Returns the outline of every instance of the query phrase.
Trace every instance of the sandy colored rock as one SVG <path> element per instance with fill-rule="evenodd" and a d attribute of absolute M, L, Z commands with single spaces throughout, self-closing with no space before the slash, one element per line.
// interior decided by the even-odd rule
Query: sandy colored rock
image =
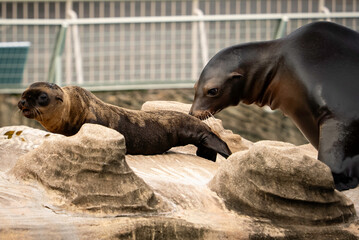
<path fill-rule="evenodd" d="M 306 203 L 307 199 L 316 199 L 311 189 L 302 189 L 310 185 L 304 181 L 304 187 L 299 180 L 293 184 L 292 174 L 302 169 L 299 163 L 303 162 L 303 158 L 297 158 L 298 164 L 283 164 L 274 161 L 264 168 L 271 171 L 253 170 L 253 179 L 260 183 L 261 189 L 269 199 L 277 194 L 275 203 L 268 206 L 268 215 L 259 214 L 254 217 L 248 213 L 229 206 L 227 200 L 209 188 L 209 182 L 218 177 L 217 172 L 222 170 L 227 163 L 238 167 L 239 163 L 224 158 L 214 163 L 195 155 L 196 147 L 192 145 L 173 148 L 163 154 L 147 156 L 137 155 L 126 155 L 123 161 L 124 144 L 121 135 L 110 129 L 90 125 L 90 129 L 75 138 L 61 136 L 57 139 L 47 139 L 46 132 L 29 128 L 22 137 L 26 135 L 26 141 L 4 137 L 0 144 L 0 234 L 0 239 L 40 239 L 44 238 L 53 239 L 217 239 L 311 239 L 321 240 L 334 239 L 340 240 L 359 239 L 359 220 L 347 217 L 348 223 L 339 223 L 329 220 L 320 225 L 295 220 L 297 216 L 292 213 L 293 207 L 301 207 L 301 203 L 313 206 L 312 202 Z M 316 158 L 317 151 L 309 145 L 297 146 L 268 141 L 262 144 L 272 151 L 267 154 L 259 154 L 261 162 L 267 155 Z M 253 143 L 245 144 L 246 140 L 224 129 L 220 121 L 210 117 L 206 122 L 216 131 L 232 134 L 237 142 L 233 142 L 232 148 L 238 143 L 242 151 L 234 155 L 247 154 Z M 331 189 L 322 192 L 322 200 L 312 209 L 314 213 L 335 209 L 339 204 L 334 197 L 326 209 L 321 208 L 328 196 L 339 194 L 338 199 L 345 205 L 341 194 Z M 248 190 L 236 186 L 238 178 L 230 175 L 239 169 L 227 169 L 228 176 L 223 176 L 223 189 L 228 188 L 231 196 Z M 176 102 L 168 103 L 148 102 L 159 109 L 166 110 L 180 110 L 187 113 L 190 106 Z M 7 160 L 13 165 L 19 162 L 12 172 L 19 172 L 20 180 L 8 173 L 2 166 L 8 165 Z M 277 209 L 294 218 L 295 221 L 278 221 Z M 348 191 L 350 199 L 358 205 L 359 188 Z M 315 192 L 328 182 L 327 175 L 319 177 L 319 187 L 312 190 Z M 22 157 L 18 156 L 27 153 L 33 156 L 26 167 Z M 298 191 L 298 201 L 290 200 L 292 204 L 288 206 L 287 198 Z M 129 192 L 132 199 L 124 197 L 124 189 L 135 189 L 140 188 L 137 192 Z M 116 201 L 106 198 L 95 198 L 110 194 L 118 196 Z M 74 201 L 80 194 L 87 200 L 81 203 Z M 7 151 L 12 151 L 14 158 L 3 158 Z M 258 201 L 258 195 L 250 193 L 248 199 Z M 323 170 L 314 166 L 310 172 L 322 175 L 315 170 Z M 66 147 L 69 151 L 58 151 L 59 146 Z M 311 219 L 314 215 L 304 212 L 304 216 Z M 151 198 L 154 194 L 157 201 L 153 206 Z M 45 148 L 52 154 L 45 158 Z M 281 180 L 280 172 L 288 171 Z M 37 157 L 34 153 L 37 149 L 42 149 Z M 23 128 L 16 126 L 14 134 Z M 85 160 L 79 160 L 82 156 L 91 156 Z M 93 192 L 102 193 L 91 198 Z M 86 174 L 79 173 L 84 166 Z M 349 201 L 347 209 L 353 210 Z M 65 161 L 59 161 L 61 154 Z M 259 199 L 265 205 L 267 200 Z M 246 159 L 246 164 L 250 164 L 250 159 Z M 4 130 L 0 127 L 0 136 Z M 98 208 L 89 209 L 90 205 Z M 61 142 L 60 146 L 52 144 Z M 11 125 L 7 130 L 15 128 Z M 282 148 L 288 149 L 283 153 Z M 129 208 L 123 209 L 124 204 Z M 254 149 L 259 149 L 255 144 Z"/>
<path fill-rule="evenodd" d="M 268 141 L 262 141 L 254 144 L 249 150 L 233 154 L 226 161 L 222 163 L 218 171 L 209 184 L 210 188 L 223 198 L 228 208 L 253 216 L 265 217 L 277 222 L 288 224 L 328 224 L 348 221 L 356 216 L 355 210 L 352 202 L 341 193 L 335 190 L 332 176 L 329 168 L 323 163 L 309 156 L 313 150 L 307 147 L 298 147 L 287 143 Z"/>
<path fill-rule="evenodd" d="M 203 121 L 205 123 L 215 132 L 219 134 L 219 135 L 228 145 L 232 152 L 236 152 L 240 151 L 245 150 L 251 147 L 253 143 L 243 138 L 237 134 L 233 134 L 233 132 L 229 130 L 224 129 L 221 120 L 214 117 L 211 117 Z M 147 111 L 162 110 L 169 110 L 181 112 L 187 114 L 189 113 L 192 104 L 186 104 L 178 102 L 172 101 L 146 101 L 142 106 L 141 110 Z"/>
<path fill-rule="evenodd" d="M 69 138 L 65 138 L 71 147 L 63 156 L 73 156 L 84 151 L 79 147 L 96 136 L 100 136 L 98 141 L 106 142 L 109 146 L 104 150 L 100 150 L 101 143 L 91 145 L 86 151 L 97 152 L 96 158 L 89 159 L 85 162 L 92 162 L 91 166 L 76 159 L 72 163 L 75 170 L 80 166 L 86 166 L 90 169 L 95 169 L 94 176 L 80 180 L 85 183 L 82 189 L 77 181 L 68 174 L 75 171 L 70 168 L 62 168 L 58 178 L 65 190 L 70 179 L 74 179 L 69 189 L 73 192 L 75 190 L 81 193 L 86 185 L 94 188 L 112 186 L 95 174 L 98 170 L 105 179 L 113 179 L 104 169 L 99 162 L 109 167 L 112 172 L 118 171 L 122 172 L 130 167 L 129 175 L 132 176 L 133 172 L 154 192 L 156 197 L 169 205 L 168 211 L 150 211 L 138 208 L 136 212 L 114 215 L 110 210 L 106 209 L 99 214 L 94 214 L 82 205 L 76 205 L 70 202 L 72 194 L 65 194 L 40 184 L 50 184 L 35 180 L 33 176 L 20 176 L 27 181 L 17 179 L 0 169 L 0 239 L 40 239 L 44 238 L 53 239 L 203 239 L 247 239 L 305 239 L 309 238 L 318 240 L 336 239 L 340 240 L 359 239 L 359 226 L 357 221 L 346 224 L 332 224 L 325 226 L 291 224 L 286 226 L 278 225 L 268 218 L 252 217 L 237 211 L 231 211 L 219 196 L 208 188 L 208 183 L 216 174 L 220 164 L 208 161 L 195 155 L 185 147 L 174 148 L 164 154 L 148 156 L 135 155 L 137 156 L 126 155 L 127 167 L 118 170 L 109 159 L 109 155 L 119 155 L 121 160 L 123 156 L 122 149 L 124 144 L 114 135 L 119 135 L 100 126 L 101 133 L 93 132 L 93 127 L 87 131 L 91 135 L 74 141 Z M 40 177 L 49 176 L 53 185 L 57 186 L 56 177 L 41 169 L 56 169 L 58 156 L 56 154 L 42 161 L 36 158 L 25 167 L 22 162 L 21 174 L 36 173 Z M 103 189 L 115 193 L 123 185 L 133 186 L 136 181 L 137 177 L 124 182 L 116 182 L 119 186 L 112 185 L 113 189 Z M 47 147 L 49 151 L 55 153 L 56 146 L 48 143 L 60 142 L 56 140 L 46 141 L 37 148 Z M 122 200 L 117 202 L 103 201 L 104 206 L 111 204 L 120 205 Z M 53 199 L 57 196 L 63 200 L 61 205 Z M 119 149 L 112 145 L 119 140 Z M 45 166 L 56 165 L 48 168 L 33 165 L 41 165 Z M 37 150 L 31 150 L 28 154 L 32 154 Z M 108 137 L 115 140 L 107 142 Z M 62 178 L 67 173 L 68 179 Z M 159 204 L 154 207 L 160 210 Z"/>
<path fill-rule="evenodd" d="M 25 126 L 10 126 L 6 127 L 0 128 L 0 155 L 1 159 L 0 164 L 0 170 L 7 171 L 11 169 L 15 164 L 18 158 L 31 150 L 35 149 L 43 143 L 45 139 L 50 139 L 58 137 L 63 137 L 65 136 L 50 133 L 46 131 L 36 129 Z"/>
<path fill-rule="evenodd" d="M 85 124 L 76 135 L 72 136 L 46 140 L 42 145 L 26 154 L 19 159 L 10 173 L 14 175 L 18 179 L 40 183 L 49 193 L 57 203 L 60 208 L 77 212 L 94 213 L 98 215 L 117 215 L 141 212 L 155 212 L 159 202 L 157 198 L 150 187 L 130 169 L 125 160 L 125 139 L 121 134 L 114 130 L 99 125 L 89 124 Z"/>

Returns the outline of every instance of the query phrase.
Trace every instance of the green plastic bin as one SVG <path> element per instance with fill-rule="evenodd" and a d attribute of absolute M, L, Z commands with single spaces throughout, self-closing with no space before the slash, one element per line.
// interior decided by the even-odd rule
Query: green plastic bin
<path fill-rule="evenodd" d="M 22 82 L 23 74 L 27 57 L 28 51 L 31 44 L 30 42 L 0 42 L 0 84 L 19 84 Z"/>

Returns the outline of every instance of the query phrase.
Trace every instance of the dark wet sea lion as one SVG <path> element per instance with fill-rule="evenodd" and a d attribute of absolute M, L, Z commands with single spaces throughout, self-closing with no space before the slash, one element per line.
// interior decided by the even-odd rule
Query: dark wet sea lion
<path fill-rule="evenodd" d="M 236 105 L 240 102 L 247 104 L 255 103 L 260 106 L 268 105 L 273 109 L 279 108 L 284 114 L 290 117 L 314 147 L 318 148 L 318 159 L 328 165 L 331 169 L 337 189 L 343 190 L 356 187 L 358 183 L 359 173 L 359 34 L 351 29 L 329 22 L 317 22 L 303 26 L 286 37 L 278 40 L 237 45 L 224 49 L 215 55 L 204 68 L 195 87 L 195 97 L 190 113 L 198 118 L 205 118 L 209 113 L 213 114 L 231 105 Z"/>
<path fill-rule="evenodd" d="M 103 102 L 90 92 L 80 87 L 74 86 L 70 86 L 61 88 L 57 85 L 44 82 L 33 83 L 23 94 L 17 106 L 21 109 L 25 117 L 35 119 L 41 123 L 48 131 L 62 134 L 69 136 L 76 134 L 84 123 L 93 123 L 98 124 L 112 128 L 124 135 L 128 154 L 158 154 L 168 151 L 171 147 L 192 144 L 198 146 L 197 155 L 215 161 L 217 153 L 227 158 L 231 153 L 226 143 L 213 133 L 209 127 L 198 119 L 189 115 L 173 111 L 140 111 L 130 110 L 107 104 Z"/>

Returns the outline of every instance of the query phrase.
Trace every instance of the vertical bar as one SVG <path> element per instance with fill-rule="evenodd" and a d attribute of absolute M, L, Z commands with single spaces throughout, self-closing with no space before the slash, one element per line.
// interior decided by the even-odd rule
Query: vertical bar
<path fill-rule="evenodd" d="M 266 40 L 270 40 L 272 37 L 271 35 L 272 33 L 270 29 L 272 28 L 270 28 L 271 24 L 271 20 L 266 20 Z M 267 1 L 266 4 L 266 11 L 267 15 L 269 13 L 271 13 L 271 8 L 270 8 L 271 6 L 270 1 Z"/>
<path fill-rule="evenodd" d="M 96 54 L 96 33 L 94 25 L 89 25 L 89 43 L 88 41 L 89 46 L 88 51 L 89 49 L 89 81 L 90 83 L 94 83 L 96 79 L 95 77 L 95 73 L 97 70 L 95 52 Z M 94 19 L 95 15 L 94 2 L 89 2 L 89 17 Z"/>
<path fill-rule="evenodd" d="M 280 21 L 279 26 L 277 30 L 277 32 L 275 36 L 275 40 L 276 39 L 283 37 L 285 34 L 287 26 L 288 18 L 287 16 L 283 16 L 281 20 Z"/>
<path fill-rule="evenodd" d="M 155 40 L 157 34 L 156 31 L 156 24 L 154 23 L 150 23 L 150 32 L 151 36 L 150 47 L 150 54 L 151 58 L 150 67 L 150 79 L 152 80 L 156 79 L 157 75 L 156 74 L 157 69 L 156 66 L 156 62 L 158 58 L 158 56 L 157 58 L 158 53 L 156 50 L 156 42 L 157 44 L 156 38 Z M 150 10 L 151 16 L 155 16 L 156 15 L 155 2 L 152 1 L 150 6 L 151 6 Z"/>
<path fill-rule="evenodd" d="M 256 41 L 258 41 L 262 40 L 261 37 L 261 21 L 257 20 L 256 21 Z M 259 14 L 261 13 L 261 10 L 260 1 L 258 0 L 256 2 L 256 13 Z"/>
<path fill-rule="evenodd" d="M 39 73 L 40 62 L 39 61 L 39 55 L 41 55 L 39 52 L 39 27 L 37 26 L 33 26 L 34 30 L 33 34 L 34 34 L 33 42 L 34 40 L 33 49 L 33 63 L 34 67 L 33 76 L 33 80 L 34 80 L 38 81 L 40 78 L 38 73 Z M 39 18 L 39 14 L 38 12 L 39 6 L 38 2 L 35 2 L 33 3 L 34 7 L 34 13 L 33 15 L 35 19 Z"/>
<path fill-rule="evenodd" d="M 110 47 L 114 49 L 114 52 L 111 51 L 109 61 L 110 61 L 109 64 L 110 77 L 111 82 L 115 82 L 117 80 L 116 77 L 116 66 L 115 53 L 117 56 L 117 47 L 115 33 L 115 25 L 113 24 L 111 24 L 109 28 L 110 40 Z M 115 17 L 115 2 L 111 1 L 109 4 L 110 4 L 110 17 Z"/>
<path fill-rule="evenodd" d="M 225 21 L 225 27 L 224 25 L 225 33 L 225 46 L 232 45 L 231 32 L 231 26 L 232 22 L 227 21 L 226 23 Z M 225 14 L 231 14 L 230 10 L 230 1 L 226 0 L 228 1 L 225 1 Z M 205 64 L 207 63 L 203 63 L 203 67 Z"/>
<path fill-rule="evenodd" d="M 2 4 L 2 18 L 5 19 L 7 18 L 7 14 L 6 13 L 7 5 L 6 7 L 7 3 L 5 2 L 0 3 Z"/>
<path fill-rule="evenodd" d="M 55 17 L 56 19 L 61 18 L 60 11 L 60 2 L 56 2 L 55 5 Z"/>
<path fill-rule="evenodd" d="M 44 44 L 43 46 L 45 51 L 43 52 L 44 64 L 44 69 L 49 69 L 49 64 L 51 56 L 50 46 L 50 45 L 49 37 L 51 36 L 50 31 L 50 26 L 44 26 Z M 44 5 L 44 17 L 45 19 L 49 19 L 50 11 L 50 4 L 49 2 L 45 2 Z"/>
<path fill-rule="evenodd" d="M 303 6 L 303 1 L 302 0 L 298 0 L 298 12 L 303 12 L 303 7 L 302 4 Z M 298 19 L 297 22 L 297 28 L 301 26 L 303 23 L 301 19 Z"/>
<path fill-rule="evenodd" d="M 105 28 L 103 24 L 98 25 L 98 33 L 95 35 L 99 35 L 99 46 L 97 47 L 98 51 L 98 56 L 99 54 L 98 61 L 99 68 L 98 71 L 98 78 L 95 80 L 99 83 L 104 83 L 108 82 L 109 79 L 105 77 L 106 75 L 105 65 L 108 66 L 108 63 L 104 61 L 106 59 L 104 55 L 107 51 L 104 50 L 108 48 L 108 46 L 105 42 L 105 36 L 107 33 L 105 32 Z M 99 5 L 99 17 L 101 18 L 105 17 L 104 2 L 100 0 Z"/>
<path fill-rule="evenodd" d="M 12 17 L 13 19 L 17 19 L 17 4 L 18 3 L 14 2 L 12 4 Z M 12 32 L 12 39 L 15 39 L 13 40 L 17 39 L 17 26 L 15 25 L 13 26 L 12 27 L 13 31 Z"/>
<path fill-rule="evenodd" d="M 176 51 L 177 50 L 176 45 L 178 41 L 176 37 L 176 32 L 177 34 L 176 28 L 177 24 L 175 23 L 171 23 L 171 62 L 170 73 L 171 71 L 170 80 L 171 82 L 176 81 L 176 70 L 177 72 L 176 64 L 177 60 Z M 171 6 L 171 15 L 174 16 L 176 15 L 176 7 L 175 2 L 170 2 Z"/>
<path fill-rule="evenodd" d="M 28 18 L 28 4 L 29 3 L 25 2 L 23 4 L 23 18 L 26 19 Z"/>
<path fill-rule="evenodd" d="M 144 80 L 146 80 L 146 76 L 148 75 L 148 69 L 146 69 L 146 64 L 145 64 L 148 57 L 147 58 L 148 53 L 146 50 L 146 45 L 145 47 L 147 35 L 146 28 L 146 23 L 141 23 L 140 26 L 140 44 L 139 42 L 141 56 L 139 57 L 140 59 L 140 69 L 139 73 L 140 75 L 139 77 L 141 81 Z M 140 5 L 140 16 L 145 16 L 145 10 L 146 12 L 145 6 L 145 2 L 141 2 Z"/>
<path fill-rule="evenodd" d="M 124 55 L 127 55 L 128 53 L 128 49 L 126 45 L 125 36 L 125 35 L 129 33 L 126 32 L 126 26 L 128 25 L 122 24 L 120 30 L 120 47 L 124 50 L 120 52 L 120 65 L 119 63 L 120 69 L 120 75 L 123 79 L 124 81 L 128 80 L 126 74 L 126 68 L 127 70 L 126 64 L 127 64 L 124 60 Z M 125 4 L 122 0 L 120 3 L 120 16 L 124 17 L 125 15 Z M 120 80 L 122 80 L 121 78 Z"/>
<path fill-rule="evenodd" d="M 355 0 L 353 2 L 353 10 L 351 11 L 355 12 L 357 8 L 357 1 Z M 357 19 L 354 19 L 353 22 L 353 29 L 357 30 Z"/>
<path fill-rule="evenodd" d="M 180 79 L 183 80 L 188 79 L 192 80 L 190 75 L 188 77 L 186 73 L 188 69 L 187 66 L 186 50 L 187 50 L 186 46 L 187 41 L 187 37 L 186 24 L 188 23 L 182 23 L 181 26 L 181 40 L 180 45 L 181 43 L 180 52 L 180 65 L 179 65 L 181 70 L 177 72 L 180 74 Z M 181 4 L 181 15 L 186 15 L 186 4 L 188 4 L 184 1 L 182 1 Z"/>
<path fill-rule="evenodd" d="M 79 2 L 79 9 L 78 12 L 79 10 L 78 14 L 79 19 L 80 18 L 84 18 L 84 2 Z"/>
<path fill-rule="evenodd" d="M 216 22 L 215 25 L 216 32 L 215 41 L 215 48 L 216 52 L 220 49 L 222 48 L 221 43 L 222 39 L 221 38 L 223 37 L 221 37 L 223 33 L 222 34 L 221 24 L 220 22 Z M 218 15 L 220 14 L 221 7 L 220 5 L 220 1 L 215 1 L 215 14 Z"/>
<path fill-rule="evenodd" d="M 192 80 L 193 80 L 197 79 L 198 75 L 198 24 L 197 22 L 193 22 L 192 25 L 192 78 L 191 76 Z M 198 8 L 198 0 L 193 0 L 192 3 L 192 14 L 195 14 L 195 12 Z"/>
<path fill-rule="evenodd" d="M 164 37 L 164 44 L 162 44 L 161 49 L 161 68 L 160 66 L 161 72 L 161 78 L 160 76 L 161 81 L 166 81 L 166 73 L 167 69 L 166 64 L 167 66 L 167 61 L 166 57 L 167 53 L 166 49 L 167 45 L 166 23 L 162 23 L 160 24 L 161 28 L 161 35 L 165 36 Z M 161 16 L 166 16 L 166 2 L 161 2 Z"/>
<path fill-rule="evenodd" d="M 343 12 L 346 12 L 346 0 L 343 0 L 343 4 L 342 2 L 343 6 Z M 347 20 L 348 19 L 344 18 L 342 23 L 343 25 L 347 25 Z"/>
<path fill-rule="evenodd" d="M 86 70 L 90 68 L 88 64 L 92 64 L 89 61 L 88 51 L 89 43 L 88 39 L 89 35 L 87 30 L 88 28 L 88 26 L 80 26 L 82 25 L 78 26 L 79 31 L 79 35 L 80 35 L 82 39 L 81 50 L 85 53 L 82 55 L 83 67 L 83 79 L 89 80 L 87 79 L 89 79 L 88 75 L 90 74 Z M 85 17 L 84 8 L 84 2 L 79 2 L 78 17 L 79 18 L 83 18 Z"/>
<path fill-rule="evenodd" d="M 72 37 L 71 28 L 73 28 L 73 26 L 69 26 L 69 30 L 66 35 L 65 52 L 65 81 L 67 85 L 70 85 L 72 81 Z M 70 17 L 70 11 L 72 11 L 72 0 L 67 0 L 66 3 L 66 19 L 69 19 Z"/>
<path fill-rule="evenodd" d="M 251 41 L 250 30 L 251 30 L 250 21 L 246 20 L 245 21 L 245 42 L 249 42 Z M 246 14 L 249 14 L 250 12 L 250 1 L 246 1 Z"/>
<path fill-rule="evenodd" d="M 280 0 L 277 0 L 277 11 L 276 9 L 277 13 L 281 13 L 281 5 Z"/>
<path fill-rule="evenodd" d="M 208 30 L 208 35 L 209 43 L 208 45 L 209 49 L 208 51 L 210 52 L 211 45 L 210 45 L 212 41 L 212 46 L 215 41 L 215 40 L 216 29 L 213 28 L 214 24 L 215 23 L 210 22 L 207 22 Z M 210 8 L 211 10 L 211 2 L 205 1 L 205 10 L 204 14 L 210 15 L 211 13 L 212 15 Z M 215 51 L 218 49 L 214 49 Z M 212 48 L 213 50 L 213 47 Z"/>
<path fill-rule="evenodd" d="M 30 61 L 27 61 L 27 64 L 26 64 L 23 76 L 23 83 L 27 85 L 29 82 L 33 82 L 29 79 L 29 73 L 28 69 L 31 68 L 33 68 L 33 65 L 30 65 Z M 25 2 L 23 4 L 23 18 L 26 19 L 28 18 L 28 4 L 29 3 Z M 29 39 L 29 33 L 28 35 L 29 27 L 30 26 L 23 26 L 23 33 L 24 39 Z M 29 51 L 32 51 L 32 48 L 30 48 Z"/>
<path fill-rule="evenodd" d="M 236 41 L 237 44 L 238 42 L 239 44 L 241 35 L 241 31 L 240 24 L 241 26 L 241 21 L 240 21 L 236 22 L 235 34 L 236 36 L 235 35 Z M 241 10 L 240 9 L 241 1 L 237 1 L 235 2 L 236 4 L 236 14 L 240 14 Z"/>
<path fill-rule="evenodd" d="M 137 72 L 135 71 L 137 62 L 136 59 L 137 57 L 138 59 L 138 55 L 134 56 L 136 54 L 138 54 L 138 51 L 136 51 L 136 45 L 138 44 L 136 41 L 136 25 L 132 23 L 130 25 L 130 53 L 129 57 L 130 69 L 130 81 L 136 81 L 136 76 Z M 136 2 L 132 1 L 130 3 L 130 17 L 135 16 L 135 3 Z"/>

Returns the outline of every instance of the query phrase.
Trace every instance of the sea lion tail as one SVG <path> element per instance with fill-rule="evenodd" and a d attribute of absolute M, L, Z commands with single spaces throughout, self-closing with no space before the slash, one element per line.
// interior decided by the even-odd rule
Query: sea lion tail
<path fill-rule="evenodd" d="M 223 156 L 223 157 L 228 158 L 232 153 L 227 144 L 215 134 L 211 132 L 206 136 L 198 147 L 196 155 L 207 159 L 215 162 L 217 153 L 218 153 Z"/>

